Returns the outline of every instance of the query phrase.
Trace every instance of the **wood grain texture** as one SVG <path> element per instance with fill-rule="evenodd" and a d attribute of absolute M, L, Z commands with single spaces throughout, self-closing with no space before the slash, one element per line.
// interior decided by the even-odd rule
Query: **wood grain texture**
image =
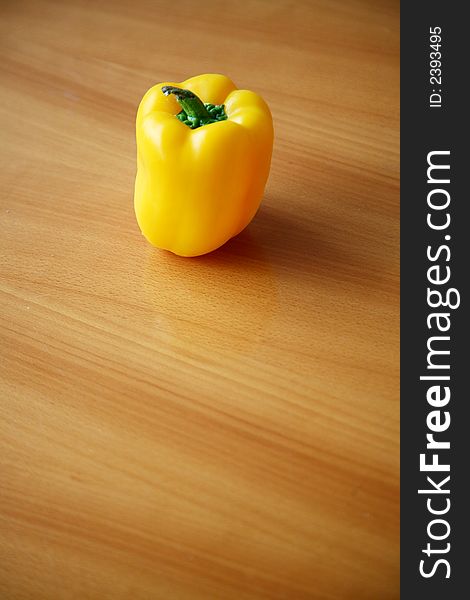
<path fill-rule="evenodd" d="M 398 598 L 398 445 L 399 143 L 398 2 L 382 0 L 252 0 L 241 2 L 180 1 L 4 0 L 0 3 L 0 278 L 1 361 L 0 394 L 0 599 L 5 600 L 307 600 L 389 600 Z M 272 109 L 276 134 L 272 171 L 261 210 L 247 230 L 216 253 L 196 259 L 182 259 L 149 247 L 137 229 L 132 203 L 135 168 L 134 116 L 140 97 L 154 82 L 184 79 L 203 72 L 220 72 L 264 96 Z"/>

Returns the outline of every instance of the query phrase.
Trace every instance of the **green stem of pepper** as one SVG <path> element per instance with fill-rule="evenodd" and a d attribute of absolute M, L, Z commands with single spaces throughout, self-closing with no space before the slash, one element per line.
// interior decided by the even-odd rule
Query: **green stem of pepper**
<path fill-rule="evenodd" d="M 199 97 L 189 90 L 180 88 L 173 86 L 163 86 L 162 91 L 164 95 L 168 95 L 173 94 L 183 110 L 177 117 L 185 124 L 191 128 L 194 129 L 204 125 L 227 119 L 223 105 L 204 104 Z"/>
<path fill-rule="evenodd" d="M 206 120 L 210 120 L 211 116 L 202 101 L 191 91 L 172 86 L 163 86 L 162 91 L 164 95 L 168 95 L 173 94 L 187 115 L 193 119 Z"/>

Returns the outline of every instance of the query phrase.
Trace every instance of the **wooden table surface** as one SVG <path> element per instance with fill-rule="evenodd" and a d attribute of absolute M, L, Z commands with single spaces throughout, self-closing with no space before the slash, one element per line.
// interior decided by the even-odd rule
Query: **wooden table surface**
<path fill-rule="evenodd" d="M 243 2 L 4 0 L 0 4 L 0 417 L 0 599 L 5 600 L 305 600 L 387 600 L 399 597 L 399 406 L 398 402 L 399 248 L 399 2 L 383 0 L 252 0 Z M 196 259 L 183 259 L 149 246 L 139 232 L 132 209 L 135 161 L 134 117 L 140 98 L 152 84 L 206 72 L 226 73 L 240 86 L 258 91 L 271 106 L 275 124 L 275 145 L 271 172 L 262 206 L 252 225 L 218 252 Z"/>

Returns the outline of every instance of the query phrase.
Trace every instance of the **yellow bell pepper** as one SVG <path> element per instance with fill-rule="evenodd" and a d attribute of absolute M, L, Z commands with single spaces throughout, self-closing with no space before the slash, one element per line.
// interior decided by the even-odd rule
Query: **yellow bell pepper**
<path fill-rule="evenodd" d="M 138 161 L 134 200 L 136 218 L 142 232 L 151 244 L 182 256 L 198 256 L 214 250 L 242 231 L 253 218 L 260 204 L 269 172 L 273 141 L 273 129 L 271 113 L 265 101 L 254 92 L 237 89 L 229 78 L 216 74 L 207 74 L 191 78 L 181 83 L 163 83 L 155 85 L 144 96 L 138 109 L 136 123 L 137 157 Z"/>

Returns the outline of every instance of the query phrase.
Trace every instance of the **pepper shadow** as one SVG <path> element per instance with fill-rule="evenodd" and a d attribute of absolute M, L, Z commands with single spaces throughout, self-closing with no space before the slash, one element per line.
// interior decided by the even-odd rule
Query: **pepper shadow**
<path fill-rule="evenodd" d="M 315 280 L 322 279 L 328 282 L 351 286 L 356 292 L 366 288 L 373 290 L 381 288 L 392 293 L 396 293 L 398 273 L 393 272 L 390 266 L 390 257 L 382 238 L 383 234 L 377 222 L 367 218 L 356 220 L 355 226 L 345 213 L 342 217 L 341 211 L 330 211 L 326 202 L 321 205 L 317 200 L 317 205 L 298 214 L 281 207 L 286 203 L 270 198 L 260 210 L 251 225 L 236 238 L 219 251 L 221 257 L 244 249 L 249 253 L 249 248 L 245 248 L 244 236 L 249 234 L 257 243 L 261 249 L 265 258 L 276 272 L 284 272 L 298 279 Z"/>

